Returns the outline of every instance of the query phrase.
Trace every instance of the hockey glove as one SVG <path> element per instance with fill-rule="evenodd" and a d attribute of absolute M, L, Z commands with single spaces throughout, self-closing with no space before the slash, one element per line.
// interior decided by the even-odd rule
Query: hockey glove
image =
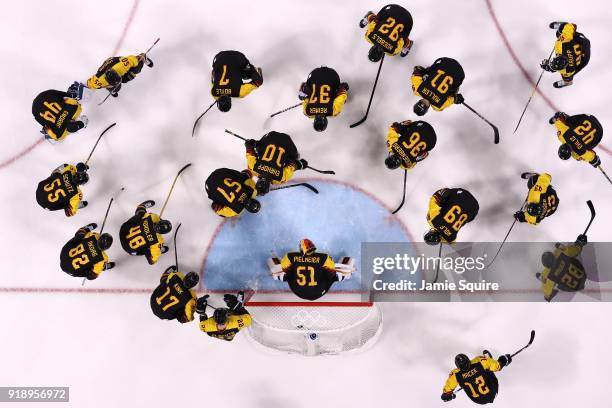
<path fill-rule="evenodd" d="M 547 59 L 545 59 L 541 61 L 540 67 L 546 71 L 551 72 L 555 72 L 553 71 L 549 64 L 549 60 Z"/>
<path fill-rule="evenodd" d="M 523 212 L 521 211 L 517 211 L 516 213 L 515 211 L 514 217 L 516 220 L 522 223 L 522 222 L 526 222 L 525 216 Z"/>
<path fill-rule="evenodd" d="M 464 96 L 463 98 L 462 94 L 457 93 L 455 96 L 454 104 L 462 104 L 464 101 Z"/>
<path fill-rule="evenodd" d="M 297 171 L 298 170 L 303 170 L 307 168 L 308 166 L 308 162 L 304 159 L 300 159 L 295 162 Z"/>
<path fill-rule="evenodd" d="M 205 314 L 206 309 L 208 305 L 207 301 L 210 295 L 209 296 L 208 294 L 201 297 L 197 300 L 196 307 L 196 312 L 199 314 Z"/>
<path fill-rule="evenodd" d="M 89 168 L 89 166 L 87 164 L 80 162 L 76 165 L 77 172 L 84 172 L 88 170 Z"/>
<path fill-rule="evenodd" d="M 423 76 L 426 72 L 426 69 L 423 67 L 418 65 L 414 67 L 413 71 L 413 75 L 419 76 Z"/>
<path fill-rule="evenodd" d="M 308 98 L 308 95 L 305 88 L 306 84 L 303 82 L 300 87 L 299 90 L 298 95 L 298 99 L 302 101 Z"/>
<path fill-rule="evenodd" d="M 229 294 L 225 294 L 223 298 L 226 304 L 230 310 L 233 310 L 240 304 L 236 295 Z"/>
<path fill-rule="evenodd" d="M 81 100 L 83 96 L 83 90 L 85 86 L 85 85 L 77 81 L 76 81 L 68 88 L 67 93 L 69 97 L 77 100 Z"/>
<path fill-rule="evenodd" d="M 248 151 L 253 151 L 253 153 L 256 149 L 257 141 L 253 139 L 249 139 L 245 141 L 245 147 L 247 150 Z"/>
<path fill-rule="evenodd" d="M 502 368 L 509 365 L 512 361 L 512 358 L 510 354 L 506 354 L 501 356 L 500 356 L 498 360 L 499 363 Z"/>
<path fill-rule="evenodd" d="M 577 238 L 575 242 L 575 244 L 581 247 L 584 247 L 588 242 L 587 235 L 583 234 L 580 234 Z"/>
<path fill-rule="evenodd" d="M 348 92 L 349 88 L 349 87 L 348 83 L 344 82 L 343 82 L 339 85 L 338 92 L 339 94 Z"/>
<path fill-rule="evenodd" d="M 601 165 L 601 161 L 599 157 L 598 158 L 597 154 L 593 160 L 589 162 L 592 166 L 596 168 L 600 166 Z"/>
<path fill-rule="evenodd" d="M 448 402 L 453 400 L 457 396 L 452 392 L 448 392 L 450 393 L 444 393 L 441 395 L 441 399 L 445 402 Z"/>

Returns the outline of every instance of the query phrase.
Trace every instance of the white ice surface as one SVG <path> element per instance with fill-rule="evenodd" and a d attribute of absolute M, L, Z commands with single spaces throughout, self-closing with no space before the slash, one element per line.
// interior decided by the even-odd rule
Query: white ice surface
<path fill-rule="evenodd" d="M 536 96 L 517 135 L 511 133 L 531 89 L 502 43 L 483 0 L 402 2 L 414 16 L 414 48 L 409 57 L 386 59 L 368 122 L 355 130 L 347 127 L 363 115 L 377 67 L 366 59 L 368 46 L 356 24 L 367 10 L 377 11 L 385 2 L 175 1 L 142 0 L 119 54 L 143 52 L 157 36 L 162 39 L 151 55 L 156 65 L 125 86 L 120 97 L 98 108 L 94 102 L 84 108 L 91 126 L 59 145 L 43 144 L 1 171 L 3 225 L 0 287 L 79 288 L 81 283 L 58 270 L 58 250 L 80 225 L 101 220 L 109 197 L 121 185 L 127 189 L 111 212 L 107 229 L 114 232 L 140 201 L 151 198 L 161 204 L 176 170 L 190 160 L 195 164 L 181 179 L 166 213 L 170 220 L 181 221 L 181 262 L 191 269 L 199 269 L 205 249 L 218 223 L 203 193 L 203 180 L 216 167 L 243 167 L 243 144 L 222 132 L 225 127 L 246 136 L 261 136 L 267 129 L 285 131 L 294 137 L 304 157 L 315 157 L 319 167 L 336 169 L 338 179 L 359 185 L 393 207 L 400 199 L 402 175 L 383 168 L 385 131 L 392 121 L 413 118 L 409 76 L 415 64 L 426 65 L 442 55 L 459 59 L 467 74 L 461 90 L 467 101 L 500 127 L 502 143 L 494 147 L 489 127 L 460 106 L 424 117 L 438 132 L 438 144 L 428 159 L 409 174 L 407 203 L 399 215 L 417 238 L 426 230 L 427 198 L 441 186 L 465 186 L 477 197 L 482 208 L 477 220 L 461 231 L 461 240 L 500 241 L 527 189 L 518 174 L 528 170 L 551 172 L 562 203 L 555 215 L 536 228 L 519 224 L 512 233 L 511 240 L 572 240 L 583 229 L 588 216 L 585 201 L 592 198 L 600 214 L 588 234 L 591 241 L 610 241 L 608 214 L 612 201 L 611 186 L 589 164 L 559 161 L 554 129 L 546 123 L 553 111 Z M 363 355 L 317 359 L 262 355 L 241 338 L 229 344 L 207 338 L 195 326 L 157 321 L 150 311 L 147 294 L 41 293 L 1 293 L 0 385 L 70 385 L 72 407 L 143 407 L 191 404 L 278 407 L 347 406 L 440 407 L 439 394 L 456 352 L 477 353 L 485 346 L 495 353 L 510 352 L 524 343 L 531 328 L 538 330 L 536 343 L 501 374 L 496 407 L 549 405 L 557 408 L 608 405 L 610 304 L 384 304 L 385 330 L 377 346 Z M 30 112 L 32 97 L 46 88 L 64 89 L 74 80 L 89 77 L 114 48 L 132 6 L 131 2 L 109 1 L 100 4 L 66 1 L 43 2 L 27 0 L 4 4 L 0 21 L 1 88 L 3 129 L 0 161 L 8 160 L 40 137 Z M 609 107 L 610 5 L 604 1 L 497 1 L 492 3 L 508 38 L 533 78 L 539 74 L 538 65 L 552 47 L 553 32 L 546 27 L 550 21 L 572 19 L 592 41 L 592 60 L 570 88 L 555 91 L 551 85 L 559 76 L 546 73 L 541 87 L 564 112 L 596 114 L 605 129 L 611 118 Z M 210 103 L 209 78 L 212 57 L 222 49 L 239 49 L 264 70 L 265 85 L 243 101 L 235 101 L 231 113 L 209 112 L 195 138 L 189 137 L 194 118 Z M 60 163 L 84 160 L 100 131 L 113 121 L 119 123 L 100 144 L 92 160 L 91 181 L 83 190 L 90 206 L 71 219 L 39 209 L 34 199 L 35 184 Z M 296 109 L 266 122 L 267 115 L 295 103 L 298 84 L 318 65 L 333 66 L 352 88 L 346 110 L 320 135 Z M 143 259 L 128 258 L 117 244 L 108 253 L 121 265 L 86 288 L 152 288 L 168 262 L 149 268 Z M 612 173 L 612 158 L 600 150 L 603 166 Z M 465 396 L 458 396 L 452 406 L 472 406 Z M 602 144 L 612 147 L 606 135 Z"/>

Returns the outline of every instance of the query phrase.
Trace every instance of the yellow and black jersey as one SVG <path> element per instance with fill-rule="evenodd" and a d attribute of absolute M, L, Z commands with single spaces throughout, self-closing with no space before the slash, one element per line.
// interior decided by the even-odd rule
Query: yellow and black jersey
<path fill-rule="evenodd" d="M 315 300 L 326 294 L 334 282 L 338 280 L 333 259 L 328 254 L 320 253 L 316 253 L 305 255 L 300 252 L 293 252 L 285 255 L 281 261 L 281 268 L 285 273 L 283 280 L 287 282 L 294 294 L 303 299 L 310 300 Z"/>
<path fill-rule="evenodd" d="M 151 295 L 150 302 L 151 308 L 154 314 L 159 318 L 165 320 L 171 320 L 175 319 L 182 323 L 193 321 L 197 297 L 194 289 L 189 289 L 185 287 L 184 281 L 185 277 L 183 273 L 179 272 L 168 272 L 163 273 L 160 279 L 160 283 Z"/>
<path fill-rule="evenodd" d="M 289 180 L 293 175 L 296 169 L 295 161 L 299 159 L 299 154 L 297 148 L 288 134 L 272 131 L 265 135 L 258 141 L 254 150 L 247 149 L 246 154 L 248 168 L 256 177 L 263 177 L 275 184 L 283 183 Z"/>
<path fill-rule="evenodd" d="M 257 192 L 255 188 L 255 182 L 244 172 L 226 168 L 220 168 L 212 172 L 207 179 L 205 183 L 205 188 L 208 196 L 213 202 L 213 209 L 219 215 L 225 217 L 230 217 L 237 216 L 243 211 L 248 200 L 253 199 L 257 196 Z"/>
<path fill-rule="evenodd" d="M 303 92 L 309 96 L 303 102 L 303 111 L 305 115 L 311 118 L 315 116 L 336 116 L 341 112 L 347 97 L 347 91 L 343 88 L 339 90 L 341 84 L 339 76 L 334 69 L 327 67 L 320 67 L 313 70 L 309 75 L 303 87 Z"/>
<path fill-rule="evenodd" d="M 55 171 L 46 179 L 40 182 L 37 187 L 36 194 L 37 203 L 42 207 L 50 211 L 65 210 L 66 216 L 73 216 L 77 211 L 82 198 L 82 193 L 78 185 L 72 180 L 77 171 L 75 166 L 64 164 Z"/>
<path fill-rule="evenodd" d="M 200 330 L 204 332 L 211 337 L 231 342 L 239 331 L 251 325 L 252 319 L 247 310 L 243 307 L 231 312 L 228 318 L 226 325 L 223 329 L 219 329 L 217 324 L 213 317 L 209 318 L 205 315 L 201 316 L 200 326 Z"/>
<path fill-rule="evenodd" d="M 104 269 L 108 259 L 108 257 L 105 252 L 99 249 L 98 244 L 99 234 L 91 231 L 80 229 L 71 240 L 64 245 L 60 253 L 60 265 L 62 270 L 72 276 L 77 277 L 85 277 L 89 279 L 96 279 Z"/>
<path fill-rule="evenodd" d="M 106 72 L 111 69 L 117 73 L 121 78 L 121 82 L 124 83 L 128 82 L 135 78 L 141 71 L 144 64 L 144 58 L 132 55 L 121 57 L 110 57 L 99 67 L 95 75 L 94 75 L 87 80 L 87 87 L 93 89 L 108 88 L 110 85 L 106 77 Z"/>
<path fill-rule="evenodd" d="M 567 143 L 570 147 L 572 151 L 572 157 L 577 160 L 583 160 L 590 162 L 596 158 L 596 154 L 593 150 L 601 141 L 603 134 L 603 129 L 599 121 L 592 115 L 580 114 L 567 117 L 560 117 L 554 122 L 559 140 L 563 143 Z"/>
<path fill-rule="evenodd" d="M 160 217 L 153 213 L 145 212 L 136 214 L 123 224 L 120 228 L 120 242 L 123 249 L 128 253 L 132 255 L 145 255 L 149 264 L 155 264 L 161 255 L 161 251 L 164 241 L 163 236 L 155 231 L 155 224 L 160 221 Z"/>
<path fill-rule="evenodd" d="M 559 35 L 554 47 L 556 56 L 564 56 L 568 62 L 567 66 L 559 72 L 565 81 L 571 81 L 575 75 L 583 69 L 588 63 L 590 59 L 590 42 L 583 34 L 576 31 L 577 27 L 575 24 L 565 23 L 558 31 Z"/>
<path fill-rule="evenodd" d="M 431 66 L 420 73 L 413 73 L 412 78 L 412 87 L 414 94 L 428 100 L 435 110 L 440 111 L 455 103 L 455 96 L 465 77 L 464 71 L 458 61 L 451 58 L 442 57 L 436 60 Z"/>
<path fill-rule="evenodd" d="M 35 119 L 40 125 L 44 127 L 46 135 L 55 140 L 61 141 L 67 136 L 68 132 L 67 128 L 70 122 L 79 117 L 81 110 L 81 106 L 76 99 L 70 98 L 66 92 L 55 90 L 48 90 L 39 94 L 34 100 L 32 106 L 32 113 Z"/>
<path fill-rule="evenodd" d="M 467 190 L 460 188 L 446 188 L 437 191 L 431 198 L 429 204 L 429 210 L 427 215 L 427 219 L 431 227 L 440 233 L 443 242 L 450 243 L 455 241 L 458 233 L 463 226 L 475 219 L 479 210 L 479 204 L 475 197 Z"/>
<path fill-rule="evenodd" d="M 212 82 L 211 94 L 216 99 L 222 96 L 239 97 L 241 98 L 245 97 L 261 85 L 260 81 L 254 80 L 246 75 L 246 71 L 250 63 L 243 53 L 231 50 L 229 51 L 220 51 L 214 58 L 213 62 L 211 83 Z M 256 71 L 253 67 L 251 71 Z M 250 80 L 250 82 L 244 82 Z"/>
<path fill-rule="evenodd" d="M 398 5 L 391 4 L 384 7 L 375 15 L 370 16 L 369 22 L 365 36 L 368 42 L 372 44 L 380 47 L 389 55 L 396 55 L 401 51 L 413 27 L 413 20 L 411 14 L 404 8 Z"/>
<path fill-rule="evenodd" d="M 462 371 L 457 368 L 451 371 L 443 389 L 443 393 L 449 393 L 454 391 L 457 385 L 464 389 L 467 396 L 474 402 L 480 404 L 492 403 L 497 395 L 499 386 L 497 378 L 494 372 L 501 370 L 501 366 L 499 362 L 493 359 L 482 356 L 478 356 L 471 360 L 471 365 L 468 371 Z"/>
<path fill-rule="evenodd" d="M 437 139 L 436 134 L 433 128 L 429 123 L 422 121 L 416 121 L 414 122 L 406 121 L 401 123 L 394 123 L 389 129 L 387 137 L 387 147 L 389 152 L 396 155 L 401 159 L 402 163 L 401 167 L 404 169 L 409 169 L 415 166 L 417 162 L 421 160 L 435 147 Z"/>
<path fill-rule="evenodd" d="M 578 258 L 582 250 L 582 246 L 577 244 L 565 245 L 558 244 L 556 249 L 553 254 L 554 258 L 553 265 L 549 268 L 545 268 L 541 275 L 542 285 L 542 290 L 546 300 L 550 301 L 554 295 L 556 289 L 568 292 L 576 292 L 584 289 L 586 284 L 587 275 L 584 267 Z"/>
<path fill-rule="evenodd" d="M 559 203 L 559 199 L 555 190 L 551 184 L 551 174 L 543 173 L 532 177 L 528 182 L 529 190 L 527 200 L 527 204 L 537 204 L 540 208 L 540 214 L 536 216 L 530 214 L 524 211 L 525 220 L 530 224 L 535 225 L 542 221 L 545 218 L 555 213 Z"/>

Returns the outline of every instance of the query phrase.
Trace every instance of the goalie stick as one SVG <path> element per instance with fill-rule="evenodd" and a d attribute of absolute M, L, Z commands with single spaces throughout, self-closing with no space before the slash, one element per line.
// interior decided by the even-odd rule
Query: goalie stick
<path fill-rule="evenodd" d="M 161 218 L 170 198 L 176 183 L 179 177 L 182 173 L 185 170 L 192 165 L 192 163 L 188 163 L 188 164 L 181 168 L 177 173 L 174 179 L 161 210 L 159 216 Z"/>
<path fill-rule="evenodd" d="M 385 55 L 384 53 L 383 55 L 380 62 L 375 80 L 372 90 L 367 108 L 365 114 L 361 120 L 350 125 L 350 129 L 358 126 L 365 122 L 367 119 L 374 95 L 381 70 L 384 61 Z"/>

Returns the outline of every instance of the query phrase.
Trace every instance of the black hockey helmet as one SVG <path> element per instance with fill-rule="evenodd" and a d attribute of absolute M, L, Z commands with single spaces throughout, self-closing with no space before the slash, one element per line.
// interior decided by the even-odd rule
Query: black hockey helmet
<path fill-rule="evenodd" d="M 384 50 L 378 46 L 374 45 L 370 48 L 370 49 L 368 53 L 368 59 L 372 62 L 379 62 L 382 58 L 384 54 Z"/>
<path fill-rule="evenodd" d="M 111 246 L 113 242 L 113 239 L 111 235 L 107 233 L 102 233 L 98 239 L 97 244 L 98 248 L 102 251 L 108 250 Z"/>
<path fill-rule="evenodd" d="M 231 97 L 226 95 L 225 95 L 223 96 L 222 96 L 217 99 L 217 103 L 218 109 L 222 112 L 228 112 L 231 108 L 232 104 Z"/>
<path fill-rule="evenodd" d="M 104 75 L 109 85 L 114 87 L 120 83 L 121 83 L 121 77 L 115 70 L 111 68 L 106 71 Z"/>
<path fill-rule="evenodd" d="M 385 160 L 385 164 L 388 169 L 393 170 L 399 168 L 402 162 L 399 156 L 398 156 L 394 154 L 390 154 Z"/>
<path fill-rule="evenodd" d="M 542 253 L 541 259 L 542 265 L 547 268 L 552 268 L 555 258 L 553 253 L 549 251 Z"/>
<path fill-rule="evenodd" d="M 257 191 L 259 195 L 264 195 L 268 193 L 270 189 L 270 182 L 268 179 L 260 177 L 257 181 L 255 186 Z"/>
<path fill-rule="evenodd" d="M 77 172 L 73 175 L 72 179 L 75 184 L 80 185 L 86 184 L 89 180 L 89 175 L 85 172 Z"/>
<path fill-rule="evenodd" d="M 170 221 L 166 220 L 160 220 L 159 222 L 155 224 L 155 231 L 160 234 L 166 234 L 172 231 L 172 225 Z"/>
<path fill-rule="evenodd" d="M 541 215 L 542 211 L 542 210 L 541 206 L 536 203 L 528 203 L 526 206 L 526 211 L 529 215 L 536 216 L 536 217 Z"/>
<path fill-rule="evenodd" d="M 470 369 L 471 364 L 470 360 L 467 355 L 463 354 L 457 354 L 455 358 L 455 364 L 458 369 L 462 371 L 466 371 Z"/>
<path fill-rule="evenodd" d="M 315 130 L 319 132 L 321 132 L 326 130 L 328 124 L 328 120 L 326 116 L 322 115 L 318 115 L 316 116 L 315 116 L 313 125 Z"/>
<path fill-rule="evenodd" d="M 190 289 L 194 287 L 198 284 L 199 280 L 199 275 L 194 272 L 190 272 L 185 275 L 184 282 L 186 289 Z"/>
<path fill-rule="evenodd" d="M 413 109 L 414 113 L 418 116 L 422 116 L 426 114 L 428 110 L 429 106 L 428 102 L 424 99 L 420 99 L 414 106 Z"/>
<path fill-rule="evenodd" d="M 571 156 L 571 147 L 566 143 L 564 143 L 559 146 L 558 153 L 559 158 L 563 160 L 568 160 Z"/>
<path fill-rule="evenodd" d="M 439 232 L 433 229 L 430 229 L 429 231 L 424 234 L 424 241 L 429 245 L 436 245 L 440 243 L 441 241 L 441 237 Z"/>
<path fill-rule="evenodd" d="M 213 318 L 216 323 L 220 325 L 224 325 L 227 323 L 229 315 L 229 309 L 225 308 L 217 308 L 214 312 L 213 314 Z"/>
<path fill-rule="evenodd" d="M 261 210 L 261 205 L 259 201 L 255 199 L 251 199 L 245 204 L 245 208 L 248 212 L 253 213 L 257 213 Z"/>

